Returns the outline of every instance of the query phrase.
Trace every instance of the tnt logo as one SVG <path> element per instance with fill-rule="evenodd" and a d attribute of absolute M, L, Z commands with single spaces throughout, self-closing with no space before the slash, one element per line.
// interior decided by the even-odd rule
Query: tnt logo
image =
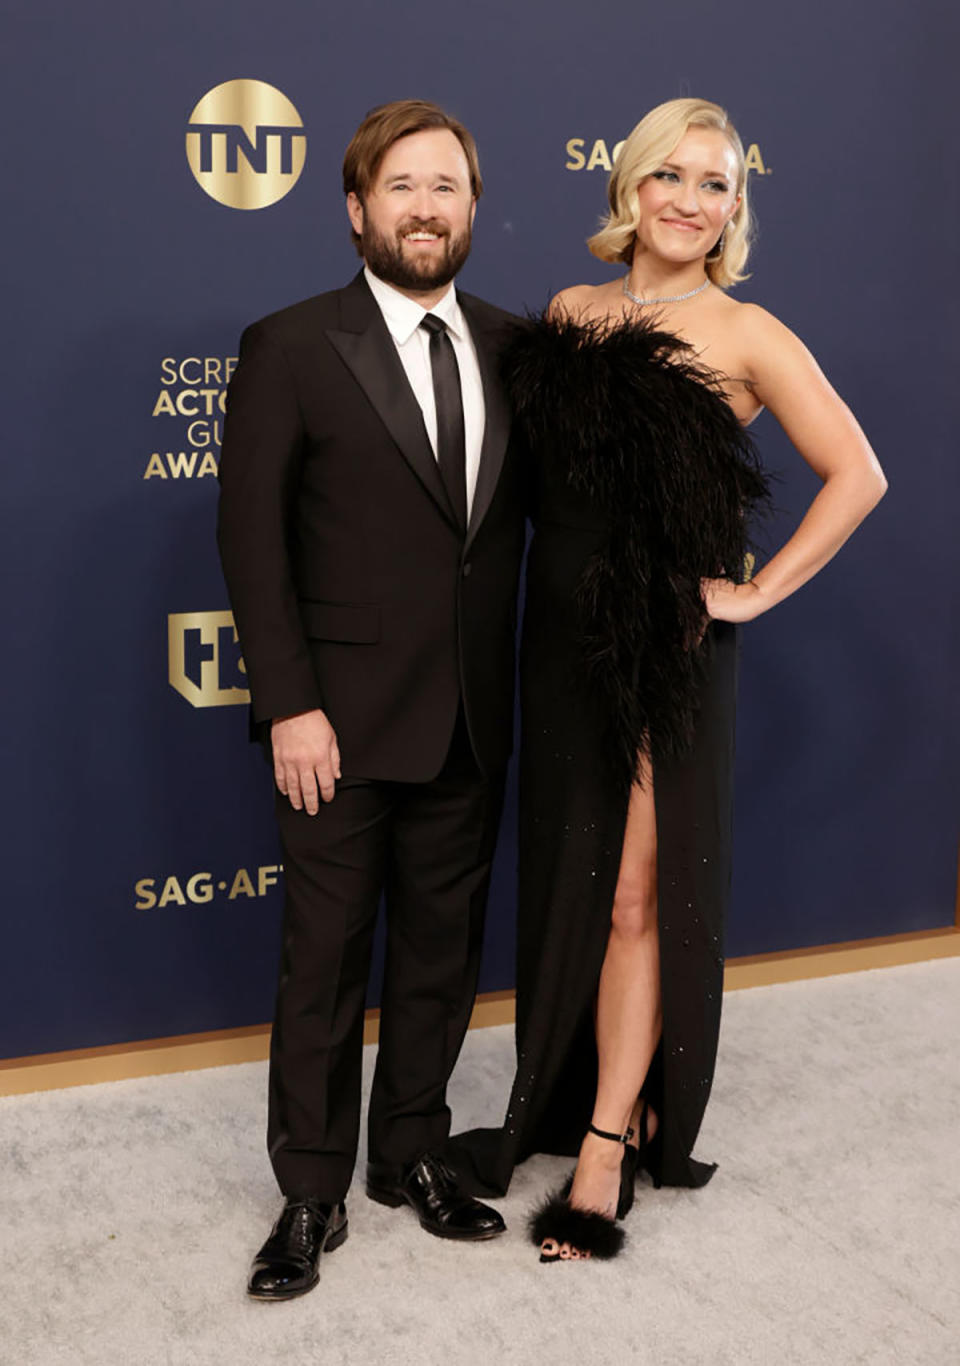
<path fill-rule="evenodd" d="M 242 704 L 250 701 L 245 668 L 241 655 L 232 613 L 227 611 L 172 614 L 168 615 L 168 638 L 169 684 L 193 706 L 199 708 Z"/>
<path fill-rule="evenodd" d="M 260 80 L 236 79 L 216 86 L 201 99 L 191 114 L 186 133 L 186 155 L 197 182 L 214 200 L 236 209 L 259 209 L 277 202 L 293 188 L 302 172 L 306 153 L 306 136 L 298 110 L 280 90 Z"/>

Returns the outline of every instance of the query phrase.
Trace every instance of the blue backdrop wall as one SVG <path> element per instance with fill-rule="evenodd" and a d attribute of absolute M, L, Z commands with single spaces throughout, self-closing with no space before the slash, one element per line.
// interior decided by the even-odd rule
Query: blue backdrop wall
<path fill-rule="evenodd" d="M 7 564 L 3 932 L 0 1053 L 10 1056 L 259 1022 L 271 1016 L 282 890 L 267 766 L 247 744 L 243 681 L 213 539 L 222 394 L 243 325 L 262 314 L 345 281 L 355 269 L 338 181 L 343 148 L 371 105 L 415 93 L 444 103 L 476 132 L 487 184 L 464 286 L 514 310 L 539 307 L 559 286 L 606 277 L 582 245 L 601 211 L 609 156 L 646 108 L 694 92 L 728 105 L 750 149 L 751 191 L 761 231 L 744 297 L 763 303 L 803 336 L 860 417 L 888 472 L 892 491 L 861 533 L 815 583 L 746 631 L 741 695 L 735 884 L 728 948 L 735 955 L 944 925 L 953 921 L 956 867 L 956 633 L 951 621 L 960 476 L 948 427 L 957 358 L 952 308 L 958 180 L 943 160 L 958 22 L 947 6 L 842 0 L 779 8 L 757 0 L 514 4 L 319 5 L 303 0 L 71 5 L 14 4 L 2 61 L 6 125 L 3 556 Z M 267 207 L 236 209 L 209 194 L 214 181 L 229 198 L 223 138 L 187 128 L 232 122 L 227 101 L 202 97 L 231 80 L 263 81 L 282 93 L 264 119 L 289 131 L 239 151 L 236 177 L 288 191 Z M 513 838 L 508 810 L 493 897 L 482 988 L 512 983 Z M 816 483 L 767 417 L 756 430 L 767 465 L 782 474 L 774 546 L 795 523 Z"/>

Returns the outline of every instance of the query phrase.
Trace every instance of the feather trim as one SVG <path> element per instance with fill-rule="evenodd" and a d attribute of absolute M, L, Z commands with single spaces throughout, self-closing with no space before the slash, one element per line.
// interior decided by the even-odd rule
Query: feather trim
<path fill-rule="evenodd" d="M 577 593 L 585 665 L 590 685 L 602 697 L 615 742 L 617 767 L 625 781 L 636 780 L 639 756 L 681 755 L 691 742 L 707 651 L 698 643 L 706 620 L 700 584 L 705 576 L 743 580 L 748 520 L 768 503 L 769 490 L 751 441 L 724 397 L 721 377 L 698 366 L 691 346 L 656 326 L 656 319 L 629 320 L 618 326 L 538 316 L 519 329 L 503 354 L 504 378 L 522 432 L 535 457 L 564 461 L 569 486 L 601 511 L 607 528 L 605 548 L 586 565 Z"/>
<path fill-rule="evenodd" d="M 590 1252 L 594 1258 L 601 1260 L 612 1259 L 618 1255 L 625 1243 L 625 1232 L 614 1220 L 595 1211 L 573 1207 L 557 1192 L 546 1197 L 528 1216 L 529 1240 L 537 1246 L 549 1239 L 575 1247 L 581 1252 Z"/>

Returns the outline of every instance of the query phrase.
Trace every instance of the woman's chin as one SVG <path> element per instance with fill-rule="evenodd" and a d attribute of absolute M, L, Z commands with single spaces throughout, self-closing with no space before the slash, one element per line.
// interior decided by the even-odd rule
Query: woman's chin
<path fill-rule="evenodd" d="M 648 260 L 656 260 L 671 266 L 684 266 L 702 259 L 706 251 L 701 242 L 658 242 L 643 245 L 643 254 L 647 256 Z"/>

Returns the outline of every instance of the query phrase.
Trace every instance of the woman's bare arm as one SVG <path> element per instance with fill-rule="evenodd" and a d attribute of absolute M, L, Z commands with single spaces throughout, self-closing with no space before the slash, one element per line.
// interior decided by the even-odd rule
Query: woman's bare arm
<path fill-rule="evenodd" d="M 881 498 L 888 485 L 874 453 L 852 413 L 827 380 L 809 351 L 792 332 L 766 311 L 750 304 L 738 309 L 737 323 L 749 380 L 755 396 L 774 414 L 797 450 L 824 483 L 794 534 L 747 585 L 722 579 L 704 580 L 703 591 L 708 613 L 712 618 L 729 621 L 748 621 L 786 598 L 815 575 L 832 557 Z"/>

